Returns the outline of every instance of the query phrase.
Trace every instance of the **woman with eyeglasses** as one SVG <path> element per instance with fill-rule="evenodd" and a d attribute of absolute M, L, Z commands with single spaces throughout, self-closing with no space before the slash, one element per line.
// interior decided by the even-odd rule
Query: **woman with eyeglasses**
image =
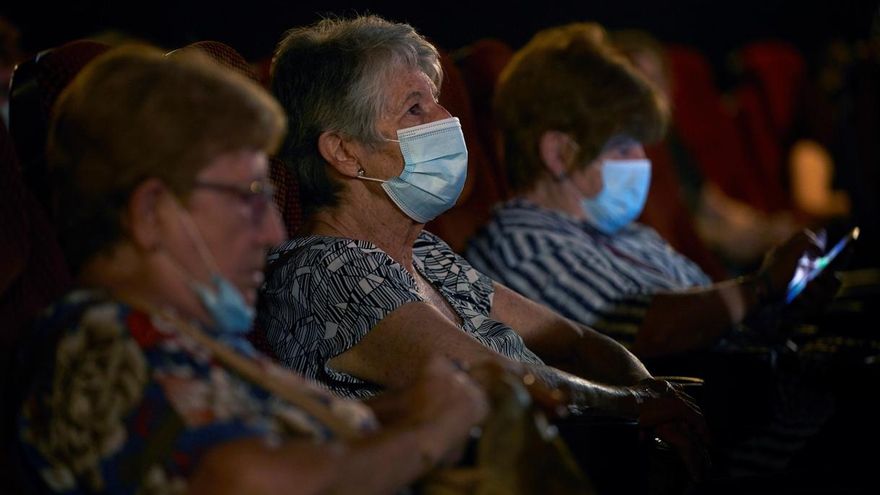
<path fill-rule="evenodd" d="M 257 286 L 261 285 L 266 250 L 285 239 L 280 217 L 271 202 L 267 158 L 285 133 L 284 114 L 269 94 L 252 82 L 193 53 L 169 58 L 152 48 L 130 47 L 113 50 L 92 62 L 63 93 L 53 115 L 48 150 L 53 172 L 59 179 L 62 218 L 61 241 L 81 286 L 54 305 L 35 331 L 25 357 L 34 372 L 19 412 L 18 436 L 21 455 L 35 482 L 55 493 L 389 493 L 400 489 L 441 463 L 454 460 L 488 410 L 485 395 L 467 375 L 447 361 L 436 359 L 419 366 L 412 387 L 396 392 L 393 407 L 386 402 L 380 418 L 360 402 L 338 399 L 257 353 L 244 338 L 253 320 Z"/>

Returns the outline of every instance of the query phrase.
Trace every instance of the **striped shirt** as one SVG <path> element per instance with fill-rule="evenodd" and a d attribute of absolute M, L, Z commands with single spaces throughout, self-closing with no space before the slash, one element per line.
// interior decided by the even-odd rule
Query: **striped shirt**
<path fill-rule="evenodd" d="M 357 345 L 364 336 L 387 315 L 407 303 L 426 301 L 418 292 L 415 279 L 405 268 L 372 243 L 366 241 L 324 236 L 308 235 L 292 239 L 270 254 L 268 275 L 260 294 L 259 328 L 263 329 L 276 354 L 285 365 L 323 384 L 340 395 L 356 398 L 369 397 L 379 391 L 380 387 L 330 367 L 327 361 Z M 415 268 L 447 301 L 462 321 L 461 329 L 484 345 L 512 359 L 540 365 L 541 360 L 527 348 L 518 334 L 509 327 L 489 317 L 494 293 L 493 281 L 473 268 L 440 239 L 424 230 L 413 245 L 413 263 Z"/>
<path fill-rule="evenodd" d="M 531 299 L 547 305 L 567 317 L 590 326 L 627 344 L 631 344 L 647 310 L 652 295 L 658 292 L 711 284 L 710 278 L 694 263 L 677 252 L 652 229 L 634 222 L 611 237 L 602 233 L 586 222 L 557 211 L 540 207 L 519 197 L 497 207 L 492 220 L 470 242 L 465 255 L 475 268 Z"/>

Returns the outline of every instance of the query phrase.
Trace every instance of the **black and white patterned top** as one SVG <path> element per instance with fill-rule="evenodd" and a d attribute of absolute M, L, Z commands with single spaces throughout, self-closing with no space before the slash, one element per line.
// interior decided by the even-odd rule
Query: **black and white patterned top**
<path fill-rule="evenodd" d="M 472 238 L 464 255 L 476 268 L 526 297 L 550 307 L 570 319 L 592 327 L 630 346 L 634 341 L 654 294 L 664 291 L 675 291 L 697 286 L 708 286 L 712 281 L 696 264 L 677 252 L 650 227 L 634 222 L 611 236 L 600 232 L 584 220 L 578 220 L 562 212 L 541 207 L 522 198 L 516 198 L 496 207 L 492 220 Z"/>
<path fill-rule="evenodd" d="M 328 364 L 329 360 L 353 347 L 388 314 L 407 303 L 424 301 L 411 274 L 374 244 L 366 241 L 314 235 L 293 238 L 270 254 L 267 279 L 261 290 L 258 323 L 281 361 L 289 367 L 323 384 L 340 395 L 359 398 L 369 397 L 382 389 L 377 385 L 333 369 Z M 484 345 L 508 357 L 522 362 L 542 364 L 541 360 L 527 348 L 519 335 L 505 324 L 489 318 L 494 293 L 493 280 L 474 269 L 438 237 L 423 230 L 413 246 L 414 267 L 445 299 L 461 319 L 461 329 Z"/>

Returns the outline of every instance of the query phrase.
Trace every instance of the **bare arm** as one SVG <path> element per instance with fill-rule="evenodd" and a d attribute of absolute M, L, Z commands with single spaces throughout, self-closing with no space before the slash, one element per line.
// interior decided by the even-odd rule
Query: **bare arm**
<path fill-rule="evenodd" d="M 620 344 L 588 327 L 576 323 L 496 282 L 491 316 L 515 329 L 522 337 L 527 346 L 540 356 L 543 360 L 556 367 L 583 377 L 614 385 L 632 385 L 651 376 L 643 364 Z"/>
<path fill-rule="evenodd" d="M 400 388 L 414 379 L 414 371 L 434 354 L 444 356 L 466 366 L 478 366 L 483 363 L 493 362 L 518 375 L 533 374 L 551 388 L 561 387 L 571 393 L 572 402 L 576 405 L 592 407 L 613 414 L 630 417 L 638 416 L 636 391 L 628 387 L 604 385 L 584 378 L 580 378 L 548 366 L 532 366 L 514 361 L 486 347 L 460 330 L 437 310 L 426 303 L 414 302 L 402 306 L 387 316 L 368 333 L 357 345 L 329 362 L 334 368 L 390 388 Z"/>
<path fill-rule="evenodd" d="M 290 441 L 278 447 L 271 447 L 261 440 L 241 440 L 228 443 L 209 452 L 199 466 L 190 483 L 189 494 L 247 494 L 262 495 L 293 493 L 311 494 L 338 493 L 389 493 L 418 477 L 426 467 L 418 454 L 420 447 L 420 437 L 412 432 L 397 434 L 389 432 L 368 440 L 351 443 L 317 444 L 308 440 Z"/>
<path fill-rule="evenodd" d="M 671 293 L 660 293 L 654 296 L 638 333 L 633 351 L 640 356 L 655 356 L 708 347 L 729 331 L 733 325 L 740 323 L 749 315 L 766 303 L 781 299 L 793 275 L 799 259 L 805 253 L 816 255 L 821 251 L 814 233 L 802 230 L 768 253 L 759 271 L 754 275 L 717 283 L 709 287 Z"/>
<path fill-rule="evenodd" d="M 698 410 L 693 404 L 665 382 L 651 378 L 641 363 L 617 344 L 592 332 L 589 337 L 600 343 L 599 350 L 583 343 L 584 351 L 603 360 L 609 358 L 601 355 L 603 344 L 611 355 L 609 366 L 620 366 L 620 372 L 638 382 L 627 385 L 606 385 L 572 375 L 558 369 L 542 365 L 527 365 L 510 360 L 486 347 L 460 330 L 433 307 L 426 303 L 414 302 L 402 306 L 387 316 L 355 346 L 331 361 L 332 366 L 353 375 L 390 387 L 398 387 L 412 379 L 412 370 L 429 357 L 437 354 L 451 358 L 465 366 L 477 366 L 484 363 L 494 363 L 524 378 L 531 375 L 550 388 L 564 390 L 571 405 L 585 407 L 608 414 L 637 419 L 645 426 L 657 426 L 669 423 L 685 423 L 699 432 L 705 432 L 705 425 Z M 548 338 L 549 347 L 564 355 L 563 344 Z M 539 345 L 545 341 L 539 337 Z"/>
<path fill-rule="evenodd" d="M 691 290 L 656 294 L 652 299 L 644 320 L 636 336 L 632 351 L 641 357 L 652 357 L 699 349 L 704 349 L 716 342 L 759 306 L 759 283 L 755 277 L 745 277 L 738 279 L 721 282 L 705 288 L 696 288 Z"/>
<path fill-rule="evenodd" d="M 452 460 L 460 451 L 472 427 L 484 419 L 488 411 L 486 397 L 473 380 L 446 360 L 434 359 L 428 365 L 420 368 L 416 382 L 405 390 L 393 393 L 397 406 L 392 418 L 379 433 L 365 438 L 344 440 L 321 444 L 305 439 L 294 439 L 273 447 L 261 439 L 247 439 L 230 442 L 214 448 L 202 460 L 190 481 L 190 493 L 230 494 L 333 493 L 390 493 L 411 483 L 439 463 Z"/>

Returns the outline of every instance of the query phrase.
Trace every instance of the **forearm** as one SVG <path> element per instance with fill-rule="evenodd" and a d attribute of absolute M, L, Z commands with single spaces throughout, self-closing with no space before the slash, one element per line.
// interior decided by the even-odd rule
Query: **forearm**
<path fill-rule="evenodd" d="M 584 379 L 558 369 L 546 366 L 527 365 L 528 371 L 548 387 L 565 391 L 569 405 L 588 409 L 606 414 L 634 419 L 639 415 L 637 399 L 633 389 L 628 386 L 614 385 L 607 385 Z"/>
<path fill-rule="evenodd" d="M 500 284 L 496 284 L 496 294 L 491 316 L 509 325 L 519 333 L 526 345 L 546 363 L 584 378 L 610 384 L 633 384 L 650 376 L 643 364 L 623 346 L 614 340 L 590 328 L 566 318 L 546 307 L 523 297 Z"/>
<path fill-rule="evenodd" d="M 639 357 L 655 356 L 708 348 L 730 331 L 733 326 L 740 323 L 760 306 L 761 299 L 759 295 L 761 289 L 758 279 L 750 276 L 718 283 L 708 288 L 701 288 L 679 292 L 661 293 L 654 296 L 636 338 L 633 350 Z"/>
<path fill-rule="evenodd" d="M 622 345 L 613 339 L 590 329 L 583 328 L 583 336 L 572 345 L 572 357 L 568 363 L 560 363 L 560 368 L 582 377 L 587 377 L 611 385 L 631 385 L 651 376 L 642 362 Z"/>
<path fill-rule="evenodd" d="M 208 454 L 190 481 L 189 493 L 274 495 L 295 492 L 303 494 L 346 493 L 391 493 L 414 481 L 432 467 L 443 456 L 437 447 L 446 443 L 439 441 L 437 432 L 424 425 L 399 428 L 392 428 L 370 437 L 345 443 L 338 442 L 318 444 L 308 440 L 293 440 L 276 447 L 270 446 L 263 440 L 247 440 L 232 442 Z"/>

